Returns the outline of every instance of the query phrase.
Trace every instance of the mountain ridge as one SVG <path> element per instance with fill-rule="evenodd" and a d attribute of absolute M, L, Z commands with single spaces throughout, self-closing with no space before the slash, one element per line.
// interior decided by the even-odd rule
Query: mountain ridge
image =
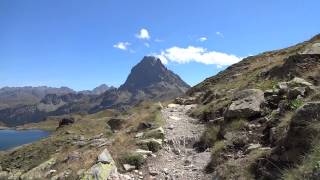
<path fill-rule="evenodd" d="M 190 86 L 185 83 L 180 77 L 165 67 L 157 57 L 145 56 L 132 70 L 128 77 L 127 81 L 119 88 L 110 87 L 106 85 L 101 85 L 91 91 L 72 92 L 63 94 L 47 94 L 40 100 L 32 104 L 26 104 L 0 110 L 0 121 L 8 125 L 13 126 L 19 125 L 32 122 L 38 122 L 43 120 L 49 116 L 56 116 L 73 113 L 92 113 L 106 109 L 111 108 L 125 109 L 144 100 L 165 100 L 177 97 L 185 93 Z"/>

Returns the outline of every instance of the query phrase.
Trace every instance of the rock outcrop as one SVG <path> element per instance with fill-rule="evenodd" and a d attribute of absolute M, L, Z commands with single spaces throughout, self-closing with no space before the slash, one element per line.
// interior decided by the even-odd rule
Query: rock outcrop
<path fill-rule="evenodd" d="M 264 96 L 264 92 L 258 89 L 249 89 L 238 92 L 233 99 L 232 103 L 228 108 L 224 115 L 226 119 L 235 118 L 249 118 L 257 116 L 258 116 L 262 113 L 261 104 L 265 101 Z"/>
<path fill-rule="evenodd" d="M 108 150 L 106 149 L 105 148 L 99 156 L 96 164 L 95 164 L 89 169 L 85 172 L 83 177 L 80 179 L 85 180 L 105 180 L 109 178 L 112 174 L 116 174 L 117 172 L 117 168 L 114 161 L 111 156 Z"/>

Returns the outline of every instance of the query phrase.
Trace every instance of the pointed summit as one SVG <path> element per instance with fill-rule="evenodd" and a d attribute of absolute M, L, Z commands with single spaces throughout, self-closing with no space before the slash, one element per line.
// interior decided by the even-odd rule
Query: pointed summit
<path fill-rule="evenodd" d="M 145 56 L 137 65 L 132 68 L 131 72 L 126 81 L 119 89 L 122 90 L 135 91 L 144 89 L 159 83 L 164 84 L 171 85 L 175 85 L 180 88 L 185 90 L 189 88 L 189 85 L 184 82 L 180 77 L 171 71 L 166 68 L 162 63 L 160 59 L 153 56 Z"/>
<path fill-rule="evenodd" d="M 166 68 L 162 63 L 160 59 L 152 56 L 145 56 L 137 65 L 133 67 L 125 83 L 114 91 L 104 93 L 102 102 L 99 106 L 94 109 L 96 111 L 102 109 L 133 105 L 141 101 L 146 100 L 166 100 L 174 98 L 182 95 L 191 87 L 183 81 L 179 76 Z"/>

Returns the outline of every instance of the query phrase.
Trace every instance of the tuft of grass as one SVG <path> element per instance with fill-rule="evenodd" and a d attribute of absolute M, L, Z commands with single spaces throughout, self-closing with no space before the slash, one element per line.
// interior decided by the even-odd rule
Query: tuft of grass
<path fill-rule="evenodd" d="M 310 179 L 316 179 L 319 177 L 320 171 L 320 142 L 318 141 L 313 144 L 313 146 L 312 151 L 307 155 L 304 157 L 302 163 L 291 169 L 284 170 L 282 173 L 282 179 L 287 180 L 291 180 Z"/>
<path fill-rule="evenodd" d="M 247 120 L 243 119 L 236 119 L 238 120 L 233 120 L 228 124 L 227 124 L 225 128 L 227 132 L 228 131 L 236 131 L 243 130 L 245 127 L 247 123 Z"/>
<path fill-rule="evenodd" d="M 145 161 L 144 157 L 140 154 L 134 153 L 125 153 L 127 154 L 123 154 L 120 158 L 120 162 L 123 164 L 129 164 L 135 166 L 136 168 L 140 168 L 144 163 Z"/>
<path fill-rule="evenodd" d="M 295 110 L 301 107 L 302 105 L 303 107 L 304 101 L 301 99 L 295 99 L 289 102 L 289 106 L 291 110 Z"/>
<path fill-rule="evenodd" d="M 199 142 L 195 145 L 198 149 L 199 151 L 203 151 L 207 149 L 207 148 L 211 148 L 215 143 L 218 139 L 218 134 L 220 130 L 220 127 L 214 126 L 209 126 L 203 133 L 201 137 L 200 138 Z"/>
<path fill-rule="evenodd" d="M 226 145 L 225 141 L 221 140 L 223 141 L 217 141 L 211 149 L 211 159 L 209 163 L 207 165 L 205 169 L 206 172 L 208 173 L 212 173 L 217 165 L 218 165 L 223 158 L 220 155 L 221 152 L 225 150 L 226 146 Z"/>

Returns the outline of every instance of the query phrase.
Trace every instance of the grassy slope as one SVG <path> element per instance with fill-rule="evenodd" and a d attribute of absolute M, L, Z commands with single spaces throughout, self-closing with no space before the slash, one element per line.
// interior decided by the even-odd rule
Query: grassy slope
<path fill-rule="evenodd" d="M 19 171 L 25 172 L 35 167 L 53 157 L 57 159 L 57 163 L 54 167 L 59 173 L 67 169 L 71 169 L 72 173 L 71 177 L 76 178 L 77 171 L 83 169 L 87 169 L 93 165 L 96 160 L 97 156 L 105 147 L 97 148 L 86 145 L 82 147 L 73 144 L 73 142 L 79 140 L 79 138 L 89 139 L 102 133 L 104 137 L 114 141 L 110 147 L 107 147 L 118 164 L 123 155 L 136 148 L 135 145 L 135 139 L 134 137 L 137 132 L 135 131 L 140 122 L 148 122 L 153 123 L 157 126 L 163 125 L 163 121 L 160 115 L 160 104 L 151 102 L 143 102 L 126 112 L 121 113 L 110 110 L 103 111 L 90 115 L 81 116 L 79 115 L 73 115 L 77 121 L 73 124 L 56 130 L 50 137 L 34 143 L 25 145 L 15 149 L 0 153 L 0 164 L 3 169 L 9 169 L 12 171 L 20 170 Z M 124 124 L 124 129 L 118 132 L 114 133 L 109 128 L 106 123 L 111 117 L 119 117 L 128 118 L 128 121 Z M 58 126 L 57 121 L 50 119 L 47 121 L 36 124 L 29 124 L 21 128 L 37 128 L 53 130 Z M 66 161 L 67 157 L 74 152 L 80 152 L 81 158 L 79 161 L 71 162 Z"/>

